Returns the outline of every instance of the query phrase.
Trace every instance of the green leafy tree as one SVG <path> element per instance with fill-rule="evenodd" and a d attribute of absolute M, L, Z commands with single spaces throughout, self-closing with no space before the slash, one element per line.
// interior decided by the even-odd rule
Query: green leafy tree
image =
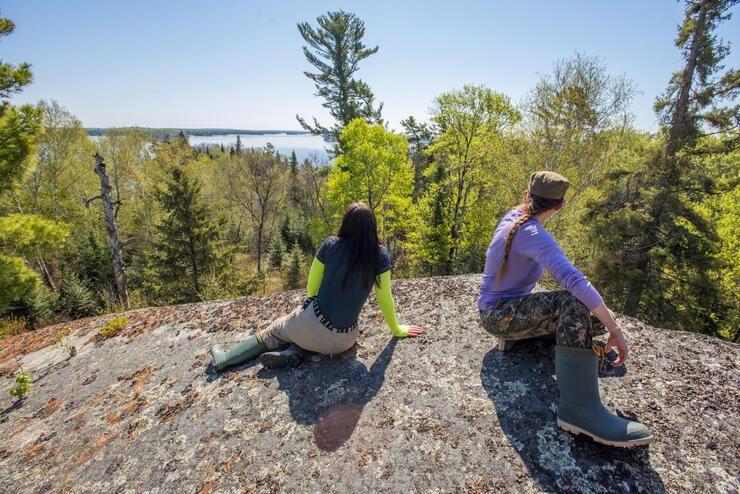
<path fill-rule="evenodd" d="M 444 163 L 434 163 L 429 169 L 429 175 L 427 192 L 422 196 L 418 204 L 416 220 L 409 237 L 412 273 L 416 275 L 447 275 L 453 272 L 449 257 L 450 229 L 450 200 L 451 196 Z"/>
<path fill-rule="evenodd" d="M 408 144 L 405 137 L 388 131 L 379 125 L 370 125 L 364 120 L 359 118 L 352 121 L 345 129 L 340 137 L 343 153 L 336 157 L 328 182 L 327 199 L 338 223 L 339 217 L 346 205 L 354 201 L 362 201 L 368 204 L 377 214 L 379 232 L 386 241 L 395 236 L 403 229 L 407 227 L 412 206 L 411 201 L 411 193 L 413 189 L 413 170 L 407 156 Z"/>
<path fill-rule="evenodd" d="M 404 128 L 409 144 L 409 150 L 414 170 L 414 188 L 412 196 L 412 202 L 416 203 L 419 197 L 423 194 L 425 185 L 423 181 L 424 173 L 430 161 L 430 155 L 424 152 L 427 148 L 433 134 L 432 130 L 428 124 L 419 122 L 412 116 L 410 116 L 400 122 Z"/>
<path fill-rule="evenodd" d="M 308 23 L 298 23 L 298 30 L 308 46 L 303 46 L 303 52 L 307 60 L 318 72 L 303 72 L 315 84 L 316 94 L 324 99 L 323 105 L 329 112 L 336 122 L 332 127 L 325 127 L 314 118 L 314 124 L 310 125 L 301 116 L 295 115 L 302 127 L 314 134 L 338 138 L 343 128 L 356 118 L 362 118 L 371 123 L 382 123 L 381 115 L 382 103 L 375 110 L 374 105 L 374 95 L 368 85 L 363 81 L 353 77 L 359 68 L 359 63 L 378 51 L 378 47 L 368 48 L 363 44 L 365 30 L 363 21 L 354 14 L 339 10 L 330 12 L 315 19 L 318 25 L 315 29 Z"/>
<path fill-rule="evenodd" d="M 507 208 L 519 201 L 533 171 L 545 169 L 560 173 L 568 178 L 571 184 L 566 198 L 566 207 L 548 221 L 547 228 L 560 242 L 571 261 L 578 265 L 585 265 L 590 259 L 591 251 L 586 233 L 581 226 L 585 202 L 593 197 L 608 172 L 624 164 L 640 138 L 630 128 L 631 116 L 628 109 L 634 94 L 632 82 L 626 78 L 609 74 L 604 63 L 597 58 L 578 53 L 571 57 L 555 61 L 551 72 L 542 76 L 526 97 L 523 106 L 524 121 L 514 141 L 506 143 L 508 148 L 507 159 L 496 162 L 497 189 Z"/>
<path fill-rule="evenodd" d="M 465 229 L 470 223 L 470 208 L 475 204 L 482 206 L 485 198 L 481 194 L 492 171 L 490 164 L 498 150 L 498 145 L 507 131 L 522 118 L 520 113 L 512 106 L 508 97 L 481 86 L 465 85 L 463 89 L 444 93 L 436 98 L 432 111 L 432 120 L 437 126 L 440 133 L 428 150 L 433 154 L 434 162 L 443 163 L 447 176 L 447 186 L 450 190 L 449 251 L 443 264 L 450 264 L 455 269 L 466 269 L 458 264 L 458 250 L 465 237 Z"/>
<path fill-rule="evenodd" d="M 265 251 L 265 236 L 278 214 L 280 206 L 283 201 L 285 174 L 279 159 L 274 156 L 272 145 L 263 149 L 246 149 L 239 155 L 227 160 L 218 171 L 220 181 L 223 185 L 223 192 L 228 203 L 237 211 L 244 212 L 246 217 L 250 219 L 255 235 L 257 266 L 257 271 L 262 272 L 262 258 Z"/>
<path fill-rule="evenodd" d="M 716 185 L 709 174 L 697 175 L 696 170 L 707 150 L 702 147 L 700 138 L 712 130 L 723 144 L 716 152 L 723 153 L 737 145 L 738 106 L 721 106 L 723 99 L 736 97 L 739 83 L 737 70 L 722 71 L 721 61 L 730 51 L 713 33 L 718 23 L 729 18 L 729 10 L 736 1 L 686 1 L 685 18 L 676 41 L 684 56 L 685 66 L 672 77 L 667 92 L 657 101 L 656 108 L 662 123 L 662 134 L 637 170 L 621 174 L 619 183 L 591 205 L 589 217 L 597 250 L 594 260 L 595 279 L 604 286 L 605 292 L 618 309 L 656 325 L 719 335 L 731 312 L 719 276 L 721 264 L 718 254 L 720 246 L 716 225 L 693 206 L 715 191 Z"/>
<path fill-rule="evenodd" d="M 202 202 L 200 183 L 192 180 L 180 168 L 172 168 L 164 186 L 157 192 L 156 196 L 162 207 L 164 215 L 157 228 L 159 234 L 155 241 L 156 252 L 154 266 L 157 277 L 169 299 L 173 301 L 193 301 L 199 298 L 202 286 L 202 278 L 214 268 L 218 266 L 221 260 L 219 254 L 219 237 L 222 226 L 221 222 L 212 220 L 209 208 Z"/>

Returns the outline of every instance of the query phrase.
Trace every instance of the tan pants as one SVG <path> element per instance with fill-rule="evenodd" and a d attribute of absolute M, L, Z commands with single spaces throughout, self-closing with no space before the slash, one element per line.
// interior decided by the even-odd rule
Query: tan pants
<path fill-rule="evenodd" d="M 320 322 L 315 313 L 314 308 L 315 300 L 304 308 L 300 307 L 289 314 L 276 320 L 267 328 L 257 334 L 257 338 L 262 341 L 269 350 L 274 350 L 285 346 L 290 343 L 294 343 L 306 350 L 329 355 L 337 354 L 348 350 L 357 340 L 359 333 L 358 325 L 351 331 L 340 333 L 335 329 L 329 330 Z"/>

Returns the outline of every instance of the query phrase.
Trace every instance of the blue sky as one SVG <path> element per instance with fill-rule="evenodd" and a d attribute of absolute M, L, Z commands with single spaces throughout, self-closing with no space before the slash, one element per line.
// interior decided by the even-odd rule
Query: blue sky
<path fill-rule="evenodd" d="M 519 102 L 543 74 L 551 72 L 553 62 L 579 52 L 600 58 L 610 74 L 629 77 L 639 91 L 632 104 L 636 127 L 646 130 L 658 129 L 652 108 L 656 96 L 665 88 L 671 74 L 682 66 L 682 58 L 674 43 L 676 27 L 683 19 L 683 4 L 672 0 L 570 1 L 381 1 L 353 2 L 216 0 L 209 2 L 157 0 L 98 1 L 0 0 L 0 14 L 16 22 L 16 32 L 0 41 L 0 58 L 9 63 L 31 62 L 35 82 L 12 100 L 15 104 L 53 98 L 66 107 L 87 126 L 214 127 L 253 129 L 299 129 L 295 114 L 331 122 L 304 71 L 311 69 L 303 56 L 296 22 L 311 21 L 327 11 L 342 9 L 356 13 L 366 23 L 365 45 L 380 47 L 379 52 L 362 62 L 358 76 L 368 83 L 384 106 L 383 114 L 391 128 L 400 129 L 399 121 L 410 115 L 425 121 L 434 96 L 467 83 L 483 84 Z M 740 66 L 738 42 L 740 27 L 735 7 L 734 18 L 720 27 L 719 36 L 733 43 L 733 51 L 725 65 Z"/>

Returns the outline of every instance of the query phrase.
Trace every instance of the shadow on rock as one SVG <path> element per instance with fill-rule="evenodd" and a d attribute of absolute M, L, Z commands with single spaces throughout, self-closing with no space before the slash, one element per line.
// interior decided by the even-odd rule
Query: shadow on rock
<path fill-rule="evenodd" d="M 601 445 L 582 435 L 574 436 L 558 428 L 556 422 L 558 391 L 555 375 L 553 343 L 541 340 L 530 340 L 519 343 L 510 352 L 502 353 L 495 347 L 485 355 L 480 374 L 482 385 L 495 406 L 499 422 L 504 433 L 515 448 L 533 479 L 538 482 L 543 491 L 572 492 L 640 492 L 663 493 L 665 489 L 661 479 L 650 465 L 649 447 L 617 448 Z M 633 414 L 625 418 L 637 419 Z"/>
<path fill-rule="evenodd" d="M 262 369 L 256 375 L 261 378 L 277 377 L 279 388 L 288 395 L 291 414 L 299 424 L 313 426 L 314 439 L 320 450 L 333 451 L 339 448 L 352 436 L 364 408 L 376 395 L 384 383 L 386 370 L 396 347 L 397 339 L 393 338 L 385 347 L 368 370 L 365 364 L 357 360 L 355 347 L 332 359 L 323 358 L 320 362 L 304 364 L 294 369 L 282 369 L 276 370 Z"/>

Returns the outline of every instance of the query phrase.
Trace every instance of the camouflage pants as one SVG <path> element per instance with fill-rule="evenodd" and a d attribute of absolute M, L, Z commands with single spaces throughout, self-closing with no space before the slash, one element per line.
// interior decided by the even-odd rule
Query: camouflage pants
<path fill-rule="evenodd" d="M 558 345 L 578 348 L 591 349 L 594 332 L 591 314 L 584 304 L 566 290 L 538 292 L 505 300 L 499 300 L 494 308 L 480 311 L 482 325 L 487 332 L 507 340 L 518 340 L 554 334 Z M 599 329 L 604 329 L 602 324 Z"/>

